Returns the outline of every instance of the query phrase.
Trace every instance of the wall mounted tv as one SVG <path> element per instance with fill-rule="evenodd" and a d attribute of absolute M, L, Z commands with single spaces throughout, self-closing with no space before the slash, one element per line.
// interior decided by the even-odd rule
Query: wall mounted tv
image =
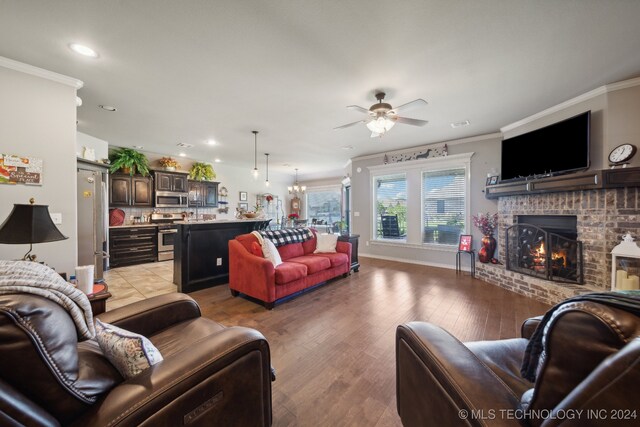
<path fill-rule="evenodd" d="M 591 112 L 588 111 L 578 115 L 542 128 L 524 134 L 502 140 L 501 169 L 501 181 L 513 181 L 545 176 L 552 176 L 587 169 L 590 164 L 589 154 L 590 138 L 590 124 Z"/>

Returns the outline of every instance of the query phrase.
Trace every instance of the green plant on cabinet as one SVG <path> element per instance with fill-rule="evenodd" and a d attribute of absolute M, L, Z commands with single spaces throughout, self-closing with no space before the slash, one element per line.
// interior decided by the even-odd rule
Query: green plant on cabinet
<path fill-rule="evenodd" d="M 207 180 L 211 180 L 216 178 L 216 174 L 211 165 L 207 163 L 201 162 L 195 162 L 192 166 L 189 173 L 189 178 L 193 180 L 200 180 L 198 181 Z"/>
<path fill-rule="evenodd" d="M 122 148 L 115 151 L 110 158 L 111 165 L 110 168 L 110 172 L 113 173 L 122 169 L 127 170 L 128 168 L 128 173 L 132 176 L 137 173 L 143 176 L 149 175 L 148 160 L 145 155 L 133 149 L 126 148 Z"/>

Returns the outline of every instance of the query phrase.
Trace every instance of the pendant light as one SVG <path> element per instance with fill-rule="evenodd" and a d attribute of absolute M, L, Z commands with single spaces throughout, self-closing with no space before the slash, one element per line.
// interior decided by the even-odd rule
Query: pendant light
<path fill-rule="evenodd" d="M 266 159 L 266 175 L 265 186 L 268 187 L 270 186 L 268 171 L 269 172 L 268 166 L 269 164 L 269 153 L 265 153 Z"/>
<path fill-rule="evenodd" d="M 257 166 L 257 137 L 258 131 L 251 131 L 254 135 L 254 168 L 252 171 L 252 175 L 255 180 L 257 180 L 259 173 Z"/>

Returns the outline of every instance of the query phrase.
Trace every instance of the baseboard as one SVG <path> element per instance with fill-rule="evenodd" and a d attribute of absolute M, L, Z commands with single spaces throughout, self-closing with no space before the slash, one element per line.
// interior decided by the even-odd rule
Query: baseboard
<path fill-rule="evenodd" d="M 442 268 L 455 270 L 455 265 L 444 264 L 418 260 L 411 260 L 400 258 L 378 255 L 370 254 L 359 252 L 357 257 L 361 257 L 379 259 L 404 263 L 414 264 L 428 266 Z"/>

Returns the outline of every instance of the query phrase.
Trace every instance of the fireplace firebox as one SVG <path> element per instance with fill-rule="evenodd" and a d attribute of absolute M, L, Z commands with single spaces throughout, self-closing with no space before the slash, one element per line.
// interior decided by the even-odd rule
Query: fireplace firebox
<path fill-rule="evenodd" d="M 577 234 L 576 228 L 577 218 L 573 216 L 566 216 L 524 215 L 518 217 L 516 224 L 507 228 L 506 233 L 506 268 L 520 273 L 553 281 L 582 284 L 584 283 L 582 242 L 576 240 Z"/>

